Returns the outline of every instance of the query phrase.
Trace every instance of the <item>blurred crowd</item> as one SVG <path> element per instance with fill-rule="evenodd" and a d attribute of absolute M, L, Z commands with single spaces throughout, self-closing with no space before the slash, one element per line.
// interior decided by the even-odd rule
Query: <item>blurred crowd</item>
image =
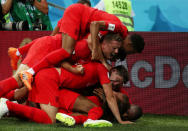
<path fill-rule="evenodd" d="M 52 27 L 48 14 L 48 5 L 47 0 L 0 0 L 1 4 L 0 5 L 0 30 L 53 30 Z"/>
<path fill-rule="evenodd" d="M 48 11 L 49 13 L 47 0 L 0 0 L 0 30 L 16 30 L 23 31 L 27 30 L 34 31 L 44 30 L 48 31 L 52 31 L 53 29 L 48 13 Z M 94 8 L 105 11 L 109 13 L 114 14 L 119 18 L 128 29 L 130 31 L 134 31 L 134 24 L 133 19 L 134 13 L 132 10 L 131 0 L 121 0 L 115 3 L 113 2 L 115 1 L 104 0 L 100 0 L 100 1 Z M 90 0 L 78 0 L 77 3 L 87 3 L 89 7 L 91 4 Z"/>

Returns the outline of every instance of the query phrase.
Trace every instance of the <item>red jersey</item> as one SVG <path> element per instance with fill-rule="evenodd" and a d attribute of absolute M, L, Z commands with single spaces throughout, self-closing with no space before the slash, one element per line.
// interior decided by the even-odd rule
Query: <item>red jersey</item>
<path fill-rule="evenodd" d="M 87 40 L 83 39 L 83 40 L 78 41 L 75 46 L 75 50 L 73 51 L 75 51 L 73 55 L 71 57 L 71 61 L 77 63 L 83 64 L 87 63 L 91 61 L 91 51 L 88 46 Z"/>
<path fill-rule="evenodd" d="M 58 92 L 60 92 L 59 97 L 59 101 L 60 105 L 59 107 L 59 111 L 63 113 L 70 113 L 71 115 L 72 111 L 72 110 L 76 100 L 80 94 L 77 93 L 73 91 L 65 89 L 63 89 Z M 87 96 L 87 99 L 91 100 L 92 102 L 99 106 L 102 106 L 102 104 L 97 96 Z"/>
<path fill-rule="evenodd" d="M 63 33 L 65 33 L 72 37 L 73 39 L 78 40 L 83 38 L 90 30 L 90 23 L 93 21 L 105 21 L 114 24 L 118 24 L 123 26 L 124 27 L 122 23 L 119 19 L 119 18 L 114 15 L 108 13 L 97 9 L 86 6 L 82 4 L 73 4 L 66 9 L 62 18 L 58 23 L 58 25 L 60 29 L 59 31 Z M 125 28 L 126 32 L 127 32 L 126 26 Z M 122 35 L 125 36 L 125 34 Z M 121 31 L 120 33 L 122 33 Z"/>
<path fill-rule="evenodd" d="M 50 103 L 52 106 L 59 107 L 59 101 L 61 98 L 59 100 L 59 88 L 60 86 L 68 88 L 83 88 L 96 83 L 100 81 L 102 83 L 100 84 L 110 83 L 110 81 L 107 74 L 107 70 L 102 64 L 94 62 L 90 62 L 90 63 L 83 65 L 85 69 L 85 74 L 82 76 L 73 74 L 64 69 L 61 70 L 61 75 L 59 75 L 59 74 L 55 68 L 50 68 L 44 69 L 38 72 L 35 77 L 32 90 L 29 93 L 29 100 L 34 102 L 37 103 L 41 103 L 46 104 Z M 66 101 L 64 105 L 64 106 L 68 106 L 66 108 L 72 109 L 72 103 L 76 98 L 77 97 L 74 98 L 72 97 L 71 101 Z M 68 95 L 68 93 L 65 94 Z"/>
<path fill-rule="evenodd" d="M 100 82 L 101 85 L 105 84 L 110 83 L 110 81 L 108 77 L 108 70 L 100 63 L 95 62 L 91 62 L 83 65 L 84 69 L 84 75 L 77 75 L 73 74 L 66 70 L 62 68 L 61 71 L 60 82 L 61 80 L 61 86 L 63 87 L 76 89 L 83 88 L 96 84 L 98 82 Z"/>
<path fill-rule="evenodd" d="M 37 63 L 41 60 L 47 55 L 53 51 L 57 50 L 58 49 L 62 48 L 62 35 L 60 34 L 58 34 L 54 36 L 47 36 L 36 39 L 30 48 L 25 58 L 22 62 L 22 64 L 26 64 L 30 67 L 31 67 Z M 88 49 L 88 44 L 86 40 L 84 38 L 83 40 L 77 41 L 75 47 L 75 54 L 72 55 L 73 61 L 77 63 L 89 63 L 87 62 L 91 61 L 91 52 L 89 48 Z"/>

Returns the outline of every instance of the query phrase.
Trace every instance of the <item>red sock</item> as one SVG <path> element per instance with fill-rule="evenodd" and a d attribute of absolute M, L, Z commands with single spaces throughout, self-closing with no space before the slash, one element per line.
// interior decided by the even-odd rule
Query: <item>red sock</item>
<path fill-rule="evenodd" d="M 11 101 L 14 100 L 14 94 L 15 90 L 13 90 L 9 92 L 3 96 L 5 98 Z"/>
<path fill-rule="evenodd" d="M 1 97 L 6 94 L 12 90 L 13 90 L 19 87 L 16 80 L 12 77 L 8 77 L 10 78 L 0 81 L 0 97 Z"/>
<path fill-rule="evenodd" d="M 57 50 L 56 50 L 50 53 L 45 57 L 38 63 L 32 67 L 36 74 L 40 69 L 41 69 L 49 67 L 59 63 L 60 61 L 65 59 L 69 57 L 70 55 L 67 51 L 62 48 Z"/>
<path fill-rule="evenodd" d="M 77 116 L 71 116 L 75 119 L 76 123 L 77 124 L 83 124 L 88 118 L 88 117 L 83 115 L 79 115 Z"/>
<path fill-rule="evenodd" d="M 31 120 L 37 123 L 50 124 L 52 124 L 52 122 L 48 115 L 47 114 L 47 113 L 42 110 L 39 109 L 34 107 L 30 107 L 25 105 L 17 104 L 10 101 L 7 101 L 6 103 L 9 110 L 11 112 L 15 113 L 17 115 L 22 116 Z"/>
<path fill-rule="evenodd" d="M 102 118 L 103 112 L 103 111 L 101 107 L 95 107 L 91 109 L 90 109 L 88 113 L 88 119 L 96 120 L 100 118 L 101 116 Z"/>
<path fill-rule="evenodd" d="M 19 53 L 22 55 L 26 54 L 30 48 L 35 42 L 35 41 L 38 39 L 34 40 L 27 44 L 19 48 L 18 49 Z"/>

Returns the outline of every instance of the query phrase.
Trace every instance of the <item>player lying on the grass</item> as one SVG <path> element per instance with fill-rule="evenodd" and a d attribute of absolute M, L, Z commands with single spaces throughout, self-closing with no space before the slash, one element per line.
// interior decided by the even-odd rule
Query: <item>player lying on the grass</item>
<path fill-rule="evenodd" d="M 118 92 L 114 91 L 114 93 L 117 93 L 117 97 L 119 97 L 120 101 L 124 99 L 124 102 L 122 102 L 118 103 L 118 104 L 120 111 L 122 120 L 136 121 L 138 119 L 142 116 L 142 108 L 140 106 L 133 104 L 132 103 L 128 96 L 126 95 L 129 94 L 125 91 L 124 90 L 122 94 L 122 92 Z M 102 88 L 98 88 L 94 90 L 94 92 L 103 102 L 103 109 L 105 110 L 104 114 L 102 118 L 106 120 L 108 120 L 112 122 L 117 122 L 117 120 L 113 117 L 112 113 L 109 108 L 105 98 L 104 91 L 103 92 Z"/>
<path fill-rule="evenodd" d="M 125 124 L 129 123 L 129 122 L 121 120 L 116 100 L 113 94 L 112 93 L 112 89 L 110 81 L 107 75 L 108 71 L 102 64 L 94 62 L 90 62 L 90 63 L 83 65 L 84 67 L 85 72 L 83 76 L 79 75 L 75 75 L 69 72 L 62 68 L 61 69 L 61 75 L 59 76 L 58 72 L 53 68 L 46 69 L 42 70 L 36 75 L 35 82 L 38 86 L 33 90 L 29 92 L 33 95 L 30 95 L 29 100 L 38 103 L 42 102 L 41 108 L 47 112 L 52 121 L 55 121 L 55 115 L 57 112 L 58 106 L 57 99 L 59 87 L 60 86 L 73 89 L 76 88 L 84 88 L 88 86 L 97 83 L 99 80 L 103 87 L 106 97 L 109 106 L 119 123 Z M 34 93 L 41 93 L 41 96 L 43 95 L 44 97 L 37 97 L 40 96 L 39 94 L 34 97 L 31 96 L 36 94 Z M 47 109 L 51 109 L 50 111 Z M 39 91 L 35 91 L 38 90 L 39 88 Z M 45 82 L 48 81 L 48 83 Z"/>
<path fill-rule="evenodd" d="M 126 91 L 124 87 L 123 89 L 123 84 L 126 84 L 129 80 L 129 74 L 127 70 L 124 66 L 120 65 L 121 66 L 112 67 L 112 68 L 109 73 L 109 77 L 112 84 L 112 87 L 114 91 L 123 93 L 125 95 L 129 98 L 130 107 L 125 114 L 124 114 L 122 119 L 125 120 L 135 121 L 135 120 L 139 119 L 142 115 L 142 109 L 139 105 L 135 105 L 134 102 L 133 104 L 129 96 L 127 91 Z M 101 96 L 105 94 L 100 90 L 98 90 L 96 94 L 100 94 Z M 101 98 L 105 98 L 104 95 L 103 97 L 99 97 Z M 108 115 L 108 114 L 106 111 L 105 113 Z"/>
<path fill-rule="evenodd" d="M 60 95 L 60 102 L 62 106 L 63 108 L 64 106 L 64 111 L 68 111 L 70 115 L 70 111 L 81 111 L 83 112 L 81 113 L 86 112 L 90 110 L 86 108 L 92 108 L 92 105 L 94 104 L 80 104 L 81 103 L 83 103 L 80 101 L 84 101 L 84 103 L 88 103 L 88 100 L 84 100 L 83 98 L 85 97 L 82 97 L 75 102 L 74 107 L 72 103 L 76 100 L 73 100 L 79 95 L 75 93 L 68 93 L 71 91 L 67 91 L 65 90 L 60 92 L 66 95 Z M 126 69 L 117 67 L 117 71 L 119 71 L 119 73 L 114 72 L 114 71 L 110 73 L 110 79 L 113 79 L 112 83 L 115 83 L 112 85 L 122 85 L 117 83 L 118 82 L 122 83 L 122 81 L 126 82 L 127 78 L 127 76 L 123 74 L 125 73 L 126 75 Z M 133 107 L 132 104 L 130 110 L 128 110 L 128 120 L 134 120 L 138 118 L 139 116 L 138 112 L 137 114 L 139 108 L 131 108 Z M 100 126 L 101 123 L 105 124 L 105 125 L 102 126 L 106 126 L 109 124 L 106 125 L 106 121 L 95 121 L 97 122 L 92 122 L 91 125 L 87 123 L 86 125 L 89 126 Z M 80 115 L 82 116 L 75 116 L 74 118 L 76 121 L 76 123 L 82 123 L 86 120 L 83 118 L 87 118 L 87 117 Z M 22 87 L 21 91 L 17 92 L 19 91 L 15 92 L 18 94 L 20 92 L 22 96 L 24 94 L 23 91 L 24 91 Z M 37 117 L 32 121 L 41 122 L 39 118 L 39 120 L 34 120 L 38 118 L 39 117 Z M 123 95 L 116 95 L 119 99 L 119 96 L 121 101 L 122 100 L 121 97 Z M 67 125 L 68 124 L 70 125 L 72 121 L 68 121 Z M 99 109 L 98 113 L 99 111 L 100 113 L 100 108 L 95 108 L 95 110 Z M 18 110 L 15 107 L 13 108 L 16 110 Z M 64 121 L 65 125 L 67 121 Z M 27 92 L 27 89 L 24 90 Z M 127 101 L 129 100 L 123 99 Z M 24 110 L 25 108 L 21 108 Z M 95 111 L 96 113 L 97 115 L 97 111 Z M 39 113 L 41 112 L 37 112 L 35 113 Z M 115 67 L 113 70 L 116 69 Z M 30 110 L 26 108 L 27 109 L 28 111 Z M 16 95 L 19 96 L 21 96 L 20 95 Z M 79 104 L 81 105 L 79 107 Z M 70 109 L 74 108 L 73 109 L 73 110 Z M 72 97 L 67 97 L 70 96 Z M 45 115 L 44 112 L 43 114 Z M 126 114 L 125 112 L 124 115 Z M 132 115 L 129 114 L 131 113 Z M 95 125 L 98 124 L 100 125 Z M 98 94 L 100 94 L 99 92 Z M 76 104 L 77 102 L 78 104 Z M 124 105 L 126 105 L 125 103 Z M 48 120 L 47 118 L 46 120 Z M 66 118 L 65 120 L 67 120 Z M 101 98 L 101 95 L 100 96 Z M 74 96 L 76 97 L 73 97 Z M 132 110 L 133 109 L 135 110 Z M 122 110 L 121 111 L 122 113 Z"/>
<path fill-rule="evenodd" d="M 71 121 L 76 121 L 76 124 L 84 124 L 85 127 L 105 126 L 107 126 L 108 122 L 107 125 L 104 121 L 103 123 L 98 121 L 96 122 L 91 119 L 90 118 L 89 121 L 87 116 L 90 115 L 91 118 L 91 109 L 89 113 L 88 107 L 90 109 L 94 102 L 98 107 L 96 107 L 92 109 L 94 113 L 93 114 L 93 119 L 95 116 L 95 120 L 97 118 L 97 114 L 99 115 L 100 110 L 99 110 L 96 108 L 103 107 L 103 103 L 99 99 L 97 96 L 85 96 L 87 97 L 82 96 L 75 92 L 73 92 L 69 90 L 64 90 L 67 92 L 67 96 L 72 96 L 71 100 L 69 100 L 69 97 L 67 97 L 61 96 L 60 99 L 63 103 L 62 105 L 66 105 L 66 106 L 64 107 L 72 107 L 70 106 L 67 105 L 70 105 L 69 102 L 74 103 L 73 109 L 74 109 L 74 106 L 76 110 L 72 110 L 70 109 L 72 108 L 59 108 L 59 111 L 56 116 L 56 119 L 60 121 L 66 125 L 69 124 L 69 125 L 73 125 L 75 124 L 68 121 L 71 119 L 73 120 Z M 128 98 L 123 94 L 119 92 L 113 92 L 118 102 L 118 106 L 121 111 L 121 117 L 125 113 L 130 106 Z M 67 118 L 67 114 L 68 115 L 71 116 L 69 120 L 65 119 Z M 106 110 L 103 110 L 103 112 L 106 112 Z M 75 103 L 74 101 L 74 99 L 76 99 Z M 113 118 L 113 114 L 111 114 L 112 116 Z M 105 117 L 102 118 L 106 119 Z M 67 100 L 68 102 L 66 102 Z M 65 113 L 66 115 L 64 115 Z"/>
<path fill-rule="evenodd" d="M 56 114 L 56 119 L 60 121 L 62 123 L 67 126 L 71 126 L 75 124 L 83 124 L 84 127 L 107 127 L 112 126 L 112 123 L 108 121 L 104 120 L 98 120 L 103 114 L 102 104 L 99 99 L 95 96 L 91 96 L 85 97 L 75 92 L 66 89 L 62 89 L 61 91 L 60 89 L 59 106 L 59 113 Z M 53 124 L 46 112 L 42 110 L 36 106 L 35 107 L 31 107 L 27 105 L 18 104 L 7 100 L 8 99 L 2 98 L 1 97 L 0 106 L 1 104 L 0 113 L 0 117 L 9 112 L 12 113 L 18 117 L 25 118 L 26 118 L 37 123 L 49 124 Z M 123 103 L 129 102 L 125 95 L 124 96 L 120 93 L 114 92 L 115 95 L 119 104 L 124 105 L 128 105 Z M 123 110 L 124 109 L 128 107 L 119 106 L 122 112 Z M 32 103 L 32 105 L 37 105 L 36 103 Z M 125 111 L 121 113 L 123 113 L 127 111 L 126 109 Z M 111 117 L 114 117 L 111 113 Z"/>
<path fill-rule="evenodd" d="M 128 72 L 126 68 L 123 66 L 116 66 L 111 69 L 109 73 L 109 78 L 112 84 L 112 87 L 114 91 L 123 93 L 125 95 L 129 98 L 129 102 L 131 105 L 132 106 L 128 109 L 127 113 L 124 114 L 125 117 L 126 115 L 126 120 L 134 121 L 141 117 L 142 115 L 142 108 L 137 105 L 133 104 L 129 96 L 127 90 L 126 92 L 124 87 L 123 89 L 123 84 L 126 84 L 128 82 L 129 78 Z M 102 87 L 98 84 L 97 86 L 95 85 L 93 91 L 93 88 L 89 87 L 89 89 L 85 89 L 84 92 L 79 90 L 83 95 L 96 95 L 100 97 L 104 104 L 105 101 L 106 102 L 104 94 L 104 90 L 103 92 L 102 88 L 95 88 L 96 87 Z M 107 117 L 109 113 L 110 115 L 110 110 L 104 112 L 107 114 Z M 110 119 L 104 118 L 106 119 L 111 121 Z M 111 117 L 109 118 L 113 118 L 115 117 Z M 124 116 L 123 119 L 125 120 Z M 128 107 L 127 105 L 126 107 Z"/>
<path fill-rule="evenodd" d="M 14 77 L 9 77 L 8 79 L 1 81 L 0 82 L 0 97 L 7 93 L 8 92 L 13 89 L 18 88 L 22 86 L 22 83 L 19 78 L 18 75 L 19 72 L 27 69 L 32 66 L 36 63 L 38 62 L 46 55 L 55 48 L 60 48 L 61 41 L 59 44 L 57 40 L 56 43 L 55 41 L 56 45 L 55 47 L 54 44 L 55 43 L 51 42 L 55 40 L 55 38 L 44 42 L 36 41 L 34 45 L 33 43 L 27 54 L 25 59 L 22 62 L 17 71 L 13 76 Z M 121 36 L 117 34 L 111 33 L 106 34 L 101 42 L 101 44 L 102 48 L 105 59 L 111 59 L 111 57 L 117 53 L 117 49 L 115 48 L 119 48 L 121 44 Z M 91 61 L 90 41 L 89 37 L 86 41 L 86 39 L 80 40 L 82 41 L 77 42 L 75 49 L 75 53 L 73 57 L 79 63 L 81 63 Z M 80 66 L 77 67 L 79 68 L 70 68 L 72 69 L 67 68 L 67 70 L 78 74 L 82 72 L 82 67 Z"/>
<path fill-rule="evenodd" d="M 84 111 L 83 107 L 84 107 L 82 103 L 80 106 L 78 104 L 81 103 L 80 99 L 82 100 L 83 99 L 82 97 L 79 99 L 76 105 L 73 107 L 77 109 L 73 111 L 77 111 L 82 110 L 82 112 L 88 112 L 89 117 L 90 119 L 94 119 L 98 118 L 102 115 L 101 108 L 95 106 L 93 110 L 92 108 L 93 106 L 90 104 L 85 104 L 88 106 L 85 108 L 89 108 L 92 110 L 86 109 Z M 62 108 L 64 105 L 64 109 L 71 111 L 72 105 L 73 105 L 72 102 L 74 102 L 75 97 L 73 97 L 75 93 L 71 94 L 65 90 L 60 92 L 65 92 L 60 95 L 59 101 Z M 34 97 L 39 100 L 39 99 L 39 98 L 36 98 L 38 96 L 41 99 L 45 99 L 40 97 L 47 97 L 45 96 L 47 95 L 48 99 L 50 95 L 51 97 L 53 93 L 54 94 L 55 94 L 52 90 L 54 89 L 47 90 L 48 89 L 42 82 L 41 85 L 44 88 L 46 88 L 46 91 L 45 92 L 41 92 L 39 91 L 43 88 L 37 88 L 39 89 L 36 91 L 40 92 L 35 96 L 34 94 Z M 21 105 L 17 107 L 21 107 L 23 109 L 20 111 L 26 110 L 27 113 L 25 113 L 26 117 L 28 117 L 29 112 L 34 111 L 34 109 L 30 110 L 32 109 L 27 107 L 23 108 L 25 107 Z M 42 118 L 45 118 L 46 121 L 48 122 L 49 119 L 47 119 L 46 120 L 45 114 L 46 115 L 44 112 L 36 109 L 35 113 L 40 113 L 42 114 L 38 116 L 45 115 Z M 98 121 L 96 122 L 92 122 L 95 126 L 97 123 L 102 124 L 100 123 L 106 124 L 102 126 L 108 125 L 108 121 L 107 123 L 104 121 Z M 11 108 L 12 106 L 11 105 L 9 110 L 13 110 L 11 111 L 17 110 L 17 113 L 19 108 L 14 107 L 17 105 L 14 103 L 11 104 L 16 105 Z M 37 122 L 43 122 L 43 119 L 38 118 L 36 114 L 36 118 L 34 116 L 33 119 L 38 119 L 35 121 Z M 90 126 L 90 123 L 89 125 L 87 121 L 85 124 L 85 125 Z M 34 91 L 35 93 L 35 88 L 31 91 Z M 36 75 L 36 79 L 38 78 Z M 45 110 L 49 110 L 51 109 L 47 109 Z M 46 85 L 50 86 L 49 84 Z M 93 116 L 94 118 L 90 117 Z M 50 98 L 51 100 L 52 98 L 52 97 Z M 84 101 L 87 102 L 87 100 Z M 38 85 L 40 86 L 39 83 Z M 89 123 L 91 122 L 90 120 Z M 41 77 L 43 77 L 42 75 Z M 48 82 L 50 82 L 49 80 Z M 77 94 L 76 96 L 78 96 Z M 10 103 L 9 101 L 8 103 Z M 50 103 L 52 103 L 51 101 Z M 48 75 L 48 72 L 47 73 Z M 78 120 L 78 117 L 77 118 Z"/>
<path fill-rule="evenodd" d="M 102 109 L 99 107 L 95 105 L 83 97 L 76 93 L 63 89 L 64 90 L 60 90 L 59 104 L 60 105 L 59 107 L 61 110 L 64 109 L 64 111 L 70 112 L 85 112 L 85 114 L 88 113 L 88 117 L 86 116 L 81 115 L 77 116 L 73 116 L 73 117 L 76 121 L 76 123 L 82 123 L 89 118 L 90 119 L 94 120 L 101 117 L 102 113 Z M 31 106 L 30 108 L 26 106 L 19 105 L 14 103 L 9 102 L 7 103 L 10 111 L 15 111 L 19 114 L 21 114 L 20 112 L 24 112 L 25 117 L 29 117 L 28 115 L 32 112 L 37 113 L 32 115 L 34 115 L 31 120 L 36 121 L 34 122 L 48 123 L 49 121 L 50 120 L 46 118 L 46 114 L 44 112 L 37 109 L 33 109 Z M 85 126 L 111 126 L 111 124 L 109 122 L 101 120 L 99 121 L 92 121 L 90 120 L 84 123 Z M 65 118 L 66 121 L 62 121 L 61 116 L 62 116 L 61 114 L 59 119 L 66 124 L 70 125 L 74 124 L 74 120 L 69 119 L 69 116 L 66 120 Z M 36 91 L 40 92 L 36 95 L 40 95 L 37 97 L 45 97 L 47 96 L 41 95 L 40 90 L 42 88 L 38 88 L 40 89 Z M 56 94 L 53 92 L 49 92 L 53 89 L 50 89 L 47 95 L 47 91 L 42 93 L 48 96 L 49 93 Z M 98 105 L 100 105 L 101 104 L 97 104 L 97 100 L 92 97 L 91 97 L 94 102 Z M 123 101 L 122 99 L 119 99 L 121 95 L 114 95 L 116 96 L 118 100 L 122 100 Z M 23 95 L 23 91 L 19 92 Z M 128 102 L 130 102 L 126 99 L 123 99 Z M 32 91 L 33 91 L 36 89 L 34 88 Z M 38 115 L 36 114 L 40 113 L 40 115 Z M 45 85 L 43 85 L 44 87 L 45 89 Z M 124 104 L 122 105 L 126 105 L 128 104 Z M 67 117 L 65 116 L 63 115 L 63 117 Z M 68 122 L 67 124 L 67 120 L 68 118 Z M 115 73 L 113 76 L 116 75 Z M 126 106 L 129 107 L 129 106 L 130 105 Z M 58 114 L 57 118 L 59 116 Z M 38 96 L 33 96 L 36 97 Z"/>

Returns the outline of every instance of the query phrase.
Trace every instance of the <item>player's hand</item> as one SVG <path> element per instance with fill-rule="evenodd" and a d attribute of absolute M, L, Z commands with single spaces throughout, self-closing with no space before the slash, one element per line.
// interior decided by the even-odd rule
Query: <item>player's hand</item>
<path fill-rule="evenodd" d="M 118 123 L 123 124 L 134 124 L 134 122 L 128 121 L 121 121 Z"/>
<path fill-rule="evenodd" d="M 76 69 L 76 74 L 78 74 L 83 75 L 84 73 L 84 67 L 82 65 L 78 65 L 74 68 Z"/>

